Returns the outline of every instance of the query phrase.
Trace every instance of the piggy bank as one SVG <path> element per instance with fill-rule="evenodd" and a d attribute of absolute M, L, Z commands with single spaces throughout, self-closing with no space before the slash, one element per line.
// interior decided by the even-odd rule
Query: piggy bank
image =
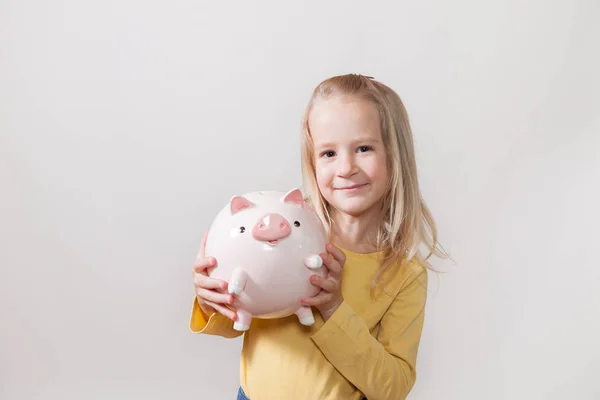
<path fill-rule="evenodd" d="M 258 191 L 232 197 L 229 202 L 216 216 L 208 232 L 205 247 L 205 257 L 211 256 L 216 259 L 216 265 L 208 271 L 208 276 L 228 282 L 227 291 L 236 295 L 235 307 L 238 317 L 233 326 L 234 330 L 243 331 L 248 329 L 253 318 L 279 318 L 295 314 L 302 325 L 311 326 L 314 322 L 312 308 L 300 305 L 301 298 L 316 295 L 320 289 L 309 282 L 312 273 L 324 277 L 327 271 L 319 254 L 326 252 L 327 236 L 320 219 L 304 201 L 300 190 L 296 188 L 287 192 L 273 191 Z"/>

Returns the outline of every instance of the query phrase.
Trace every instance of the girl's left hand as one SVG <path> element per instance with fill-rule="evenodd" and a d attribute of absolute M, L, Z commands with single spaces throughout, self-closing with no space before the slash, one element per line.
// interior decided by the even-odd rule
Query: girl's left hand
<path fill-rule="evenodd" d="M 327 252 L 320 255 L 323 260 L 323 265 L 327 268 L 328 272 L 327 277 L 323 278 L 317 275 L 310 276 L 310 282 L 321 289 L 318 294 L 312 297 L 302 299 L 301 304 L 305 306 L 313 306 L 318 309 L 325 321 L 331 317 L 344 300 L 341 291 L 341 287 L 343 267 L 346 259 L 345 254 L 335 246 L 328 244 L 326 248 Z"/>

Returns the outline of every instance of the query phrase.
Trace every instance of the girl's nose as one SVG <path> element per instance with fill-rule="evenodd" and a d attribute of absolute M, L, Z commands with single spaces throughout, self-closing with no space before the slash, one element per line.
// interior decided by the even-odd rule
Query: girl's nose
<path fill-rule="evenodd" d="M 344 157 L 340 157 L 339 160 L 338 175 L 341 177 L 348 177 L 355 174 L 357 170 L 356 164 L 354 158 L 351 156 L 346 156 Z"/>

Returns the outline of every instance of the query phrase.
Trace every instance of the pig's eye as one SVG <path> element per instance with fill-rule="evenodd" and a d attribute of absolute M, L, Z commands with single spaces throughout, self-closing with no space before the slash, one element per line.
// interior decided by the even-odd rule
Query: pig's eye
<path fill-rule="evenodd" d="M 239 229 L 240 233 L 244 233 L 245 231 L 245 227 L 243 226 L 242 225 Z"/>
<path fill-rule="evenodd" d="M 296 227 L 300 227 L 300 222 L 299 221 L 295 221 L 294 224 Z"/>

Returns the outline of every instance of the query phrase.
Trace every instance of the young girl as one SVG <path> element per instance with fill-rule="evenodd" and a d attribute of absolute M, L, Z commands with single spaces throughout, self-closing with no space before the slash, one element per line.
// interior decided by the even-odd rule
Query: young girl
<path fill-rule="evenodd" d="M 307 200 L 325 224 L 330 236 L 327 254 L 321 255 L 330 273 L 327 280 L 312 276 L 311 282 L 322 290 L 315 296 L 303 299 L 302 304 L 315 307 L 315 323 L 309 327 L 299 324 L 295 315 L 279 319 L 253 319 L 250 329 L 245 332 L 240 364 L 240 385 L 237 399 L 266 400 L 364 399 L 375 400 L 405 399 L 415 383 L 417 354 L 423 325 L 427 291 L 427 259 L 433 253 L 445 257 L 438 247 L 435 224 L 420 194 L 411 130 L 407 113 L 398 95 L 390 88 L 372 78 L 359 75 L 345 75 L 330 78 L 317 86 L 305 112 L 302 137 L 302 167 Z M 236 317 L 234 296 L 216 291 L 227 287 L 226 282 L 206 277 L 206 270 L 219 261 L 204 257 L 204 241 L 193 269 L 196 294 L 189 327 L 194 332 L 232 338 L 243 334 L 232 328 Z M 429 249 L 428 257 L 423 257 L 418 249 L 424 243 Z"/>

